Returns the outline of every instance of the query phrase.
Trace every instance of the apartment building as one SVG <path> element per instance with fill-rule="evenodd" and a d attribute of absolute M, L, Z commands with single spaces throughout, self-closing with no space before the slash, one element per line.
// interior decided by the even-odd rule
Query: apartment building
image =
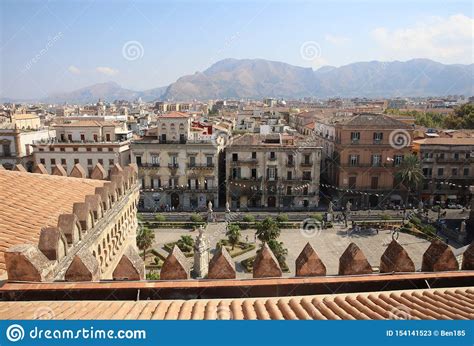
<path fill-rule="evenodd" d="M 349 201 L 356 207 L 374 207 L 391 204 L 402 204 L 407 192 L 395 179 L 395 174 L 404 158 L 411 153 L 411 146 L 413 134 L 413 127 L 405 123 L 382 114 L 361 113 L 353 116 L 336 117 L 331 121 L 317 121 L 316 126 L 319 145 L 323 146 L 324 166 L 324 176 L 330 186 L 327 192 L 331 194 L 336 205 L 343 206 Z"/>
<path fill-rule="evenodd" d="M 427 138 L 414 141 L 414 149 L 418 154 L 422 163 L 423 174 L 425 178 L 421 190 L 421 197 L 428 205 L 439 204 L 444 206 L 446 204 L 459 204 L 467 206 L 471 197 L 469 186 L 474 185 L 474 136 L 465 138 L 449 137 Z"/>
<path fill-rule="evenodd" d="M 312 141 L 298 135 L 280 134 L 263 135 L 259 134 L 245 134 L 234 138 L 231 145 L 226 148 L 227 201 L 233 209 L 246 208 L 278 208 L 288 210 L 318 207 L 319 201 L 319 183 L 321 148 L 316 146 Z"/>
<path fill-rule="evenodd" d="M 133 141 L 131 160 L 138 165 L 142 193 L 140 200 L 140 207 L 145 210 L 158 210 L 171 207 L 175 210 L 204 210 L 210 201 L 215 206 L 219 206 L 219 156 L 221 149 L 218 143 L 214 139 L 213 127 L 193 122 L 188 114 L 173 112 L 157 117 L 157 127 L 149 130 L 141 139 Z"/>
<path fill-rule="evenodd" d="M 69 174 L 75 165 L 79 163 L 86 171 L 87 178 L 89 177 L 94 167 L 98 162 L 107 173 L 116 164 L 123 166 L 130 164 L 130 141 L 132 134 L 127 128 L 126 123 L 99 121 L 84 120 L 70 123 L 58 124 L 53 126 L 56 133 L 56 139 L 52 141 L 38 142 L 33 145 L 33 157 L 36 164 L 42 163 L 50 175 L 55 166 L 61 165 Z"/>
<path fill-rule="evenodd" d="M 26 128 L 22 129 L 15 124 L 5 122 L 0 125 L 0 164 L 2 164 L 5 169 L 13 169 L 15 165 L 22 164 L 26 169 L 31 171 L 33 167 L 33 145 L 36 143 L 47 142 L 53 140 L 56 136 L 55 130 L 41 127 L 33 129 L 33 128 L 28 129 L 28 125 Z"/>

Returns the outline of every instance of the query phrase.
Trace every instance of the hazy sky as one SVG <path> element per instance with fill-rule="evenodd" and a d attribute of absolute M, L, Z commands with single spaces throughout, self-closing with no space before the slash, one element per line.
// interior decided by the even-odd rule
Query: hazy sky
<path fill-rule="evenodd" d="M 99 82 L 114 81 L 127 88 L 141 90 L 167 85 L 181 76 L 203 70 L 222 58 L 261 58 L 286 62 L 295 65 L 317 68 L 323 65 L 342 65 L 359 61 L 382 60 L 405 60 L 424 57 L 446 63 L 473 63 L 473 7 L 470 1 L 301 1 L 88 1 L 46 1 L 0 0 L 0 97 L 31 98 L 43 97 L 50 93 L 68 91 Z"/>

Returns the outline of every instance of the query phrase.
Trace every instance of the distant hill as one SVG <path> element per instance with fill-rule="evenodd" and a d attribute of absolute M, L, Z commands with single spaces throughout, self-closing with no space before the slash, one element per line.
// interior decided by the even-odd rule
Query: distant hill
<path fill-rule="evenodd" d="M 94 103 L 100 98 L 107 101 L 122 100 L 131 101 L 139 97 L 144 101 L 164 100 L 177 101 L 241 98 L 260 99 L 266 97 L 272 97 L 292 99 L 311 96 L 323 98 L 330 97 L 373 97 L 438 96 L 458 94 L 469 96 L 474 95 L 474 86 L 473 79 L 474 65 L 448 65 L 425 59 L 415 59 L 404 62 L 397 61 L 389 62 L 372 61 L 354 63 L 339 67 L 326 66 L 316 70 L 290 65 L 285 63 L 259 59 L 224 59 L 214 64 L 204 71 L 182 77 L 168 86 L 155 88 L 143 91 L 135 91 L 123 88 L 115 82 L 100 83 L 69 92 L 54 94 L 38 101 L 49 103 Z M 5 102 L 18 100 L 4 98 Z"/>
<path fill-rule="evenodd" d="M 64 102 L 81 104 L 90 103 L 95 103 L 99 98 L 111 102 L 115 100 L 124 100 L 131 101 L 141 97 L 143 101 L 152 101 L 160 98 L 167 87 L 161 87 L 143 91 L 135 91 L 123 88 L 115 82 L 107 82 L 93 85 L 69 92 L 54 94 L 39 101 L 49 103 L 64 103 Z"/>
<path fill-rule="evenodd" d="M 416 59 L 405 62 L 382 62 L 376 61 L 355 63 L 339 67 L 326 66 L 316 70 L 294 66 L 284 63 L 258 59 L 226 59 L 216 63 L 202 73 L 182 77 L 170 85 L 163 96 L 163 99 L 178 100 L 221 98 L 251 98 L 274 97 L 290 98 L 311 96 L 318 97 L 385 97 L 408 96 L 438 96 L 452 94 L 472 95 L 474 91 L 473 74 L 473 65 L 446 65 L 426 59 Z"/>

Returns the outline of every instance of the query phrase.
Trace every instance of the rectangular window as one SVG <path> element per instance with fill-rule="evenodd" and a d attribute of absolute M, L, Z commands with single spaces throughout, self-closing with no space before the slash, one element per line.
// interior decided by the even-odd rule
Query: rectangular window
<path fill-rule="evenodd" d="M 354 143 L 359 141 L 360 139 L 360 132 L 351 132 L 351 141 Z"/>
<path fill-rule="evenodd" d="M 171 167 L 175 168 L 179 167 L 178 166 L 177 156 L 170 156 L 171 166 Z"/>
<path fill-rule="evenodd" d="M 153 166 L 159 166 L 159 156 L 157 155 L 151 155 L 151 162 Z"/>
<path fill-rule="evenodd" d="M 306 164 L 310 164 L 310 156 L 311 155 L 307 154 L 305 155 L 304 156 L 304 163 Z"/>
<path fill-rule="evenodd" d="M 437 176 L 442 177 L 444 174 L 444 168 L 438 168 L 437 175 Z"/>
<path fill-rule="evenodd" d="M 195 167 L 196 165 L 196 158 L 195 156 L 191 156 L 190 155 L 189 160 L 190 167 Z"/>
<path fill-rule="evenodd" d="M 463 169 L 463 175 L 465 176 L 469 176 L 469 168 L 467 167 Z"/>
<path fill-rule="evenodd" d="M 276 178 L 276 168 L 272 167 L 270 168 L 268 168 L 268 179 L 271 180 L 275 180 Z"/>
<path fill-rule="evenodd" d="M 98 152 L 102 152 L 102 148 L 100 147 L 98 147 L 97 150 Z"/>
<path fill-rule="evenodd" d="M 232 161 L 234 162 L 238 161 L 238 154 L 237 153 L 233 153 L 232 156 Z"/>
<path fill-rule="evenodd" d="M 206 161 L 207 167 L 213 167 L 213 157 L 211 156 L 206 156 Z"/>
<path fill-rule="evenodd" d="M 85 141 L 85 136 L 86 135 L 82 134 L 80 136 L 81 141 Z"/>
<path fill-rule="evenodd" d="M 45 159 L 40 159 L 40 163 L 44 165 L 45 163 Z"/>
<path fill-rule="evenodd" d="M 309 171 L 304 171 L 303 174 L 302 179 L 303 177 L 303 180 L 307 181 L 311 180 L 311 172 Z"/>
<path fill-rule="evenodd" d="M 61 159 L 61 163 L 64 167 L 66 164 L 66 159 L 62 158 L 64 159 Z"/>
<path fill-rule="evenodd" d="M 287 180 L 292 180 L 292 173 L 293 172 L 289 171 L 287 173 Z"/>
<path fill-rule="evenodd" d="M 79 159 L 74 159 L 74 164 L 78 164 L 79 163 Z"/>
<path fill-rule="evenodd" d="M 65 148 L 61 147 L 63 148 L 60 148 L 61 153 L 62 152 L 65 152 Z"/>
<path fill-rule="evenodd" d="M 393 159 L 394 165 L 397 166 L 401 164 L 403 160 L 404 156 L 402 155 L 395 155 Z"/>
<path fill-rule="evenodd" d="M 455 152 L 453 156 L 455 160 L 458 160 L 459 158 L 459 153 L 456 152 L 456 154 Z"/>
<path fill-rule="evenodd" d="M 109 159 L 109 166 L 113 166 L 114 164 L 114 159 Z"/>
<path fill-rule="evenodd" d="M 376 167 L 380 167 L 381 165 L 381 155 L 379 154 L 375 155 L 372 155 L 372 166 Z"/>
<path fill-rule="evenodd" d="M 291 186 L 287 186 L 287 189 L 286 194 L 288 195 L 292 195 L 292 187 Z"/>
<path fill-rule="evenodd" d="M 98 159 L 98 164 L 99 162 L 102 166 L 103 164 L 103 159 Z"/>
<path fill-rule="evenodd" d="M 294 159 L 293 155 L 289 154 L 288 157 L 288 164 L 289 166 L 293 166 L 294 164 Z"/>
<path fill-rule="evenodd" d="M 89 147 L 87 147 L 86 150 L 87 152 L 91 152 L 91 148 Z"/>
<path fill-rule="evenodd" d="M 258 178 L 257 177 L 257 169 L 253 168 L 251 170 L 251 177 L 254 179 Z"/>
<path fill-rule="evenodd" d="M 373 135 L 373 139 L 375 144 L 381 143 L 381 142 L 383 138 L 383 133 L 381 132 L 374 132 Z"/>
<path fill-rule="evenodd" d="M 252 159 L 256 159 L 257 157 L 257 153 L 256 152 L 252 152 Z"/>
<path fill-rule="evenodd" d="M 452 176 L 457 176 L 458 174 L 458 169 L 456 168 L 452 168 Z"/>
<path fill-rule="evenodd" d="M 54 158 L 49 161 L 51 161 L 51 165 L 55 165 L 56 164 L 56 160 Z"/>
<path fill-rule="evenodd" d="M 359 155 L 350 155 L 349 160 L 349 165 L 352 166 L 358 166 L 359 162 Z"/>
<path fill-rule="evenodd" d="M 232 178 L 235 179 L 240 179 L 241 175 L 241 168 L 239 167 L 237 167 L 232 169 Z"/>
<path fill-rule="evenodd" d="M 275 152 L 270 152 L 270 160 L 275 160 L 276 159 L 276 155 Z"/>
<path fill-rule="evenodd" d="M 93 164 L 92 159 L 88 159 L 88 161 L 87 159 L 88 165 L 92 165 Z"/>

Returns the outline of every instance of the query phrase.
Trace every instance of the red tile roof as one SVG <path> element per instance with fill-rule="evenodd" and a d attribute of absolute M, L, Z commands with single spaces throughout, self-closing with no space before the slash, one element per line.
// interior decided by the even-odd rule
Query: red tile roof
<path fill-rule="evenodd" d="M 56 226 L 59 214 L 71 213 L 73 209 L 73 204 L 77 202 L 84 202 L 86 195 L 94 194 L 96 187 L 103 186 L 104 181 L 38 174 L 4 170 L 0 170 L 0 278 L 5 278 L 6 272 L 4 253 L 9 247 L 19 244 L 37 244 L 42 226 Z"/>
<path fill-rule="evenodd" d="M 3 319 L 40 319 L 44 318 L 63 319 L 156 319 L 206 320 L 223 319 L 252 320 L 283 319 L 287 320 L 310 319 L 330 320 L 337 319 L 429 319 L 474 319 L 474 288 L 443 288 L 441 289 L 430 289 L 324 295 L 256 298 L 184 300 L 108 301 L 48 301 L 0 302 L 0 311 Z"/>

